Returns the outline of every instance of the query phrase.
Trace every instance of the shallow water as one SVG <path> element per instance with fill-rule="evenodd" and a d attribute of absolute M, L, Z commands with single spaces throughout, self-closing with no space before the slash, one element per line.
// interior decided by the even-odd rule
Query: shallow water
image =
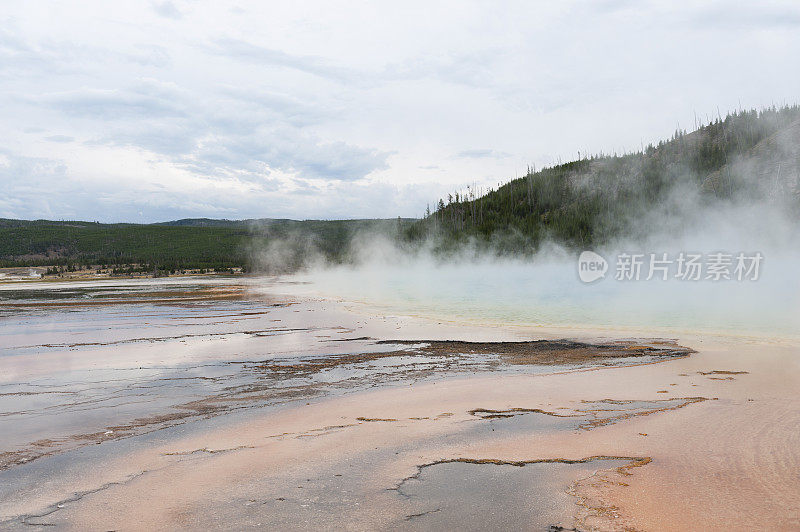
<path fill-rule="evenodd" d="M 86 508 L 74 496 L 100 488 L 99 497 L 114 495 L 107 482 L 123 482 L 118 488 L 145 499 L 148 493 L 124 486 L 127 473 L 99 475 L 101 464 L 129 452 L 146 452 L 153 445 L 167 446 L 170 452 L 157 458 L 158 463 L 212 462 L 229 455 L 206 450 L 219 446 L 213 441 L 187 447 L 168 447 L 173 438 L 191 433 L 202 439 L 206 431 L 231 424 L 235 434 L 262 415 L 317 399 L 386 386 L 411 391 L 410 384 L 445 384 L 433 403 L 443 402 L 431 415 L 408 414 L 397 420 L 391 409 L 370 415 L 371 404 L 359 404 L 356 413 L 346 418 L 339 411 L 285 438 L 289 448 L 310 450 L 330 438 L 370 432 L 363 427 L 398 427 L 385 443 L 337 463 L 339 451 L 320 463 L 331 471 L 311 473 L 305 464 L 278 483 L 273 477 L 237 482 L 232 499 L 201 503 L 213 513 L 192 512 L 195 527 L 273 524 L 285 528 L 302 520 L 309 528 L 336 514 L 339 523 L 350 523 L 351 506 L 373 498 L 394 509 L 392 524 L 409 528 L 547 525 L 563 522 L 573 503 L 564 490 L 575 480 L 619 464 L 602 460 L 576 464 L 546 463 L 518 467 L 502 464 L 430 463 L 445 455 L 430 452 L 423 460 L 418 442 L 404 441 L 405 432 L 424 422 L 450 428 L 421 440 L 459 455 L 475 443 L 583 433 L 638 417 L 681 409 L 698 399 L 681 390 L 681 397 L 611 400 L 603 393 L 550 410 L 549 400 L 486 401 L 483 394 L 473 397 L 457 411 L 445 406 L 448 386 L 458 386 L 477 374 L 530 375 L 532 385 L 584 369 L 655 362 L 659 355 L 644 354 L 633 360 L 610 358 L 550 366 L 512 363 L 499 352 L 469 352 L 465 342 L 447 342 L 453 333 L 475 341 L 523 339 L 500 329 L 441 328 L 390 314 L 441 312 L 440 302 L 431 303 L 430 293 L 399 289 L 409 280 L 398 274 L 390 288 L 406 295 L 406 303 L 386 305 L 386 314 L 368 318 L 324 301 L 280 298 L 276 293 L 315 293 L 319 279 L 301 285 L 258 279 L 190 279 L 18 284 L 0 289 L 0 444 L 0 520 L 25 528 L 23 518 L 53 511 L 43 521 L 68 526 Z M 368 483 L 404 454 L 422 467 L 419 477 L 406 479 L 400 491 L 391 488 L 410 472 Z M 267 435 L 290 434 L 269 425 L 240 451 L 257 454 Z M 489 321 L 499 303 L 481 308 L 476 291 L 472 308 L 479 322 Z M 363 509 L 363 523 L 384 522 L 385 508 Z M 609 371 L 591 372 L 594 381 L 612 378 Z M 219 445 L 234 456 L 239 445 Z M 530 323 L 520 318 L 534 306 L 523 308 L 516 323 Z M 475 459 L 498 458 L 485 450 Z M 493 406 L 507 411 L 468 410 Z M 414 296 L 431 306 L 413 306 Z M 170 485 L 163 479 L 153 481 L 155 487 Z M 512 298 L 512 294 L 495 293 L 496 298 Z M 325 275 L 349 275 L 353 272 L 329 272 Z M 402 408 L 406 397 L 392 405 Z M 582 451 L 569 456 L 593 456 Z"/>
<path fill-rule="evenodd" d="M 754 281 L 693 282 L 676 280 L 616 281 L 612 270 L 605 279 L 587 285 L 578 280 L 576 262 L 527 262 L 521 261 L 442 263 L 427 261 L 399 263 L 394 265 L 366 265 L 355 269 L 340 267 L 320 269 L 293 277 L 303 283 L 291 285 L 292 290 L 302 293 L 362 302 L 387 312 L 439 319 L 504 325 L 590 327 L 673 332 L 689 332 L 796 337 L 800 328 L 800 277 L 795 274 L 794 261 L 776 259 L 771 264 L 767 258 L 760 280 Z"/>
<path fill-rule="evenodd" d="M 505 364 L 497 354 L 444 353 L 434 356 L 414 352 L 414 345 L 398 345 L 365 339 L 356 316 L 326 310 L 324 303 L 286 301 L 254 294 L 234 285 L 232 279 L 185 279 L 13 284 L 13 289 L 0 285 L 0 468 L 11 467 L 45 456 L 93 443 L 119 439 L 209 416 L 385 385 L 467 375 L 477 372 L 543 373 L 630 362 L 610 358 L 555 367 Z M 382 334 L 398 334 L 393 322 L 386 321 Z M 650 354 L 637 358 L 636 363 L 652 361 Z"/>

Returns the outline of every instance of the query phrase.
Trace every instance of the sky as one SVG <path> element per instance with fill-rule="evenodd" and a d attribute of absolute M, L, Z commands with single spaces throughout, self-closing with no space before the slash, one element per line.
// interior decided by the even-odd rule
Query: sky
<path fill-rule="evenodd" d="M 579 154 L 629 152 L 732 110 L 800 101 L 800 3 L 778 2 L 521 1 L 219 2 L 196 0 L 118 1 L 3 1 L 0 5 L 0 217 L 145 223 L 191 217 L 317 219 L 418 216 L 449 192 L 475 186 L 482 190 L 524 173 L 529 165 L 540 167 L 577 158 Z"/>

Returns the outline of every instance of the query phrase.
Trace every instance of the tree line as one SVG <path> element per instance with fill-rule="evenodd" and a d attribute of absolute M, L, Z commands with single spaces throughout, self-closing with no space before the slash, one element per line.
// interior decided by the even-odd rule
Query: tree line
<path fill-rule="evenodd" d="M 440 199 L 424 218 L 408 229 L 406 236 L 411 241 L 436 237 L 440 248 L 452 247 L 467 239 L 494 244 L 501 252 L 533 251 L 547 238 L 572 247 L 581 248 L 604 243 L 615 237 L 637 232 L 636 224 L 646 212 L 663 202 L 680 185 L 687 185 L 705 201 L 711 202 L 764 193 L 778 176 L 782 189 L 776 194 L 797 204 L 800 164 L 791 146 L 800 142 L 800 107 L 795 105 L 737 112 L 718 118 L 690 133 L 679 129 L 669 139 L 627 154 L 596 154 L 538 170 L 529 166 L 526 175 L 484 192 L 474 186 Z M 789 133 L 788 140 L 779 138 L 784 131 Z M 757 166 L 762 168 L 761 173 L 752 171 Z"/>

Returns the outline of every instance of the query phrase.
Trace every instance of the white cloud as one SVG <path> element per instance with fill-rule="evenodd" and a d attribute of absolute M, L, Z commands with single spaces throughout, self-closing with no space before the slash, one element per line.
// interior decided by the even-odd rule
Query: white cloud
<path fill-rule="evenodd" d="M 481 2 L 407 2 L 402 4 L 335 2 L 292 4 L 241 2 L 234 8 L 210 1 L 116 4 L 113 13 L 98 1 L 58 3 L 46 6 L 31 2 L 4 6 L 0 21 L 0 150 L 7 164 L 0 165 L 0 216 L 148 221 L 191 216 L 328 218 L 332 217 L 418 215 L 448 191 L 470 184 L 493 186 L 527 167 L 575 157 L 577 152 L 622 151 L 668 136 L 676 128 L 730 109 L 793 101 L 800 92 L 800 73 L 786 64 L 800 53 L 800 9 L 793 1 L 738 5 L 718 1 L 689 3 L 627 1 L 507 2 L 502 7 Z"/>
<path fill-rule="evenodd" d="M 183 18 L 183 14 L 177 7 L 174 2 L 168 0 L 158 2 L 153 2 L 152 5 L 154 12 L 163 17 L 170 19 L 178 20 Z"/>
<path fill-rule="evenodd" d="M 501 159 L 507 158 L 511 156 L 511 154 L 504 152 L 485 148 L 483 149 L 474 149 L 464 150 L 458 153 L 456 156 L 461 158 L 478 159 L 490 158 Z"/>

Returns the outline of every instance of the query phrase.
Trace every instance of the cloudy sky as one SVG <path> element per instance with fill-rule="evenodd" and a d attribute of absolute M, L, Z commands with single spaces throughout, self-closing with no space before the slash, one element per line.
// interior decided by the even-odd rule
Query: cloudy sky
<path fill-rule="evenodd" d="M 692 130 L 695 114 L 703 119 L 738 108 L 800 101 L 800 7 L 797 2 L 648 2 L 635 0 L 485 2 L 258 2 L 182 0 L 152 1 L 5 1 L 0 4 L 0 217 L 148 222 L 190 217 L 239 218 L 262 217 L 321 218 L 420 216 L 429 202 L 466 185 L 492 186 L 524 172 L 528 163 L 540 166 L 577 157 L 578 152 L 621 152 L 670 136 L 677 126 Z"/>

